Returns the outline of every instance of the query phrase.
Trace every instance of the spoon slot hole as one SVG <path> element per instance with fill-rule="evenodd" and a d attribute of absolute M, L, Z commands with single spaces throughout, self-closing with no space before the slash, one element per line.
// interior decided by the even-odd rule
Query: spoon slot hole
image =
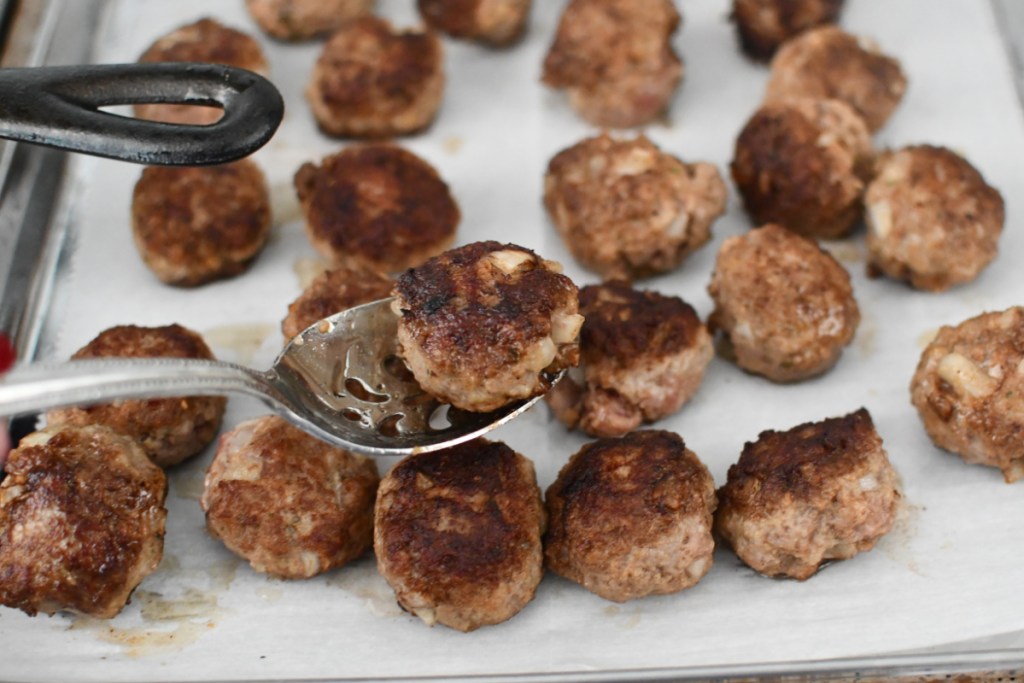
<path fill-rule="evenodd" d="M 347 408 L 341 411 L 341 416 L 348 420 L 354 422 L 362 423 L 366 421 L 366 416 L 360 411 L 351 408 Z"/>
<path fill-rule="evenodd" d="M 390 397 L 388 395 L 379 393 L 373 390 L 360 379 L 350 377 L 345 379 L 344 384 L 345 391 L 351 396 L 362 401 L 372 403 L 382 403 L 388 401 Z"/>
<path fill-rule="evenodd" d="M 452 425 L 449 416 L 449 412 L 452 407 L 448 404 L 443 404 L 434 409 L 429 418 L 428 423 L 430 428 L 436 431 L 440 431 L 446 429 Z"/>
<path fill-rule="evenodd" d="M 405 417 L 402 413 L 387 416 L 378 423 L 377 430 L 381 435 L 388 437 L 395 437 L 400 435 L 399 422 Z"/>

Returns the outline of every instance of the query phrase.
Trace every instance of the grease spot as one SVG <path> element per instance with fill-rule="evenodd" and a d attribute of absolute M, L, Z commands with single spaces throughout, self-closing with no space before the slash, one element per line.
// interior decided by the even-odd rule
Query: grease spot
<path fill-rule="evenodd" d="M 204 339 L 212 346 L 232 352 L 237 362 L 246 365 L 251 365 L 254 358 L 264 342 L 277 328 L 275 324 L 261 323 L 235 324 L 213 327 L 203 333 Z"/>
<path fill-rule="evenodd" d="M 299 287 L 304 290 L 310 285 L 315 278 L 328 269 L 329 265 L 325 260 L 318 258 L 297 258 L 292 265 L 292 269 L 298 280 Z"/>
<path fill-rule="evenodd" d="M 928 347 L 938 334 L 940 328 L 932 328 L 921 333 L 916 340 L 918 347 L 923 350 Z"/>
<path fill-rule="evenodd" d="M 455 136 L 448 136 L 442 142 L 442 147 L 445 152 L 453 155 L 458 153 L 463 147 L 465 142 L 461 137 Z"/>

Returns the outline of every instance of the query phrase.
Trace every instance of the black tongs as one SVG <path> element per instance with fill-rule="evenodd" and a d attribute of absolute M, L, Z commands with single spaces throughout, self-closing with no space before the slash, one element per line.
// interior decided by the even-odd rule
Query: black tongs
<path fill-rule="evenodd" d="M 137 163 L 160 165 L 205 165 L 223 163 L 249 155 L 270 140 L 283 118 L 284 106 L 280 93 L 268 80 L 247 70 L 219 65 L 193 63 L 140 63 L 123 64 L 0 69 L 0 137 Z M 103 106 L 170 103 L 223 107 L 224 116 L 211 125 L 185 125 L 147 121 L 100 110 Z"/>

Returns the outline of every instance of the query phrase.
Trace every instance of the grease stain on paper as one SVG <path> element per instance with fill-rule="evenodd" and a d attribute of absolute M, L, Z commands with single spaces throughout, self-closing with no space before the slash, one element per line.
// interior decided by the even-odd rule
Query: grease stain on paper
<path fill-rule="evenodd" d="M 382 576 L 377 571 L 373 562 L 360 562 L 355 565 L 349 565 L 333 572 L 326 580 L 327 585 L 340 588 L 362 600 L 365 607 L 374 617 L 391 618 L 402 616 L 404 612 L 398 604 L 393 591 Z"/>
<path fill-rule="evenodd" d="M 219 326 L 208 329 L 202 335 L 209 345 L 233 352 L 236 362 L 245 365 L 252 365 L 253 360 L 264 342 L 277 328 L 274 324 L 264 323 L 245 323 Z"/>

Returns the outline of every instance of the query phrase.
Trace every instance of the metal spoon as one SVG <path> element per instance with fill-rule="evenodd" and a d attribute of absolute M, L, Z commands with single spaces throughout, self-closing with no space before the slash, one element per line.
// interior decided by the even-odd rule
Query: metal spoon
<path fill-rule="evenodd" d="M 102 359 L 36 364 L 18 368 L 0 378 L 0 415 L 13 415 L 70 405 L 97 404 L 111 399 L 240 393 L 257 397 L 278 414 L 304 430 L 342 448 L 372 455 L 403 455 L 440 449 L 474 438 L 521 414 L 540 398 L 514 402 L 488 414 L 459 411 L 425 394 L 397 354 L 397 319 L 389 298 L 344 311 L 318 322 L 290 341 L 268 371 L 263 372 L 232 363 L 189 359 Z"/>

